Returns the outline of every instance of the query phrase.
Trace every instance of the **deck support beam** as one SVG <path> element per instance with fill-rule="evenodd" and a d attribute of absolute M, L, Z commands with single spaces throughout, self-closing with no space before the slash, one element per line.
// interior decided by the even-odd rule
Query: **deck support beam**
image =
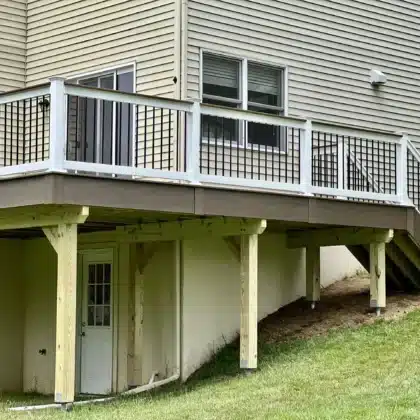
<path fill-rule="evenodd" d="M 306 249 L 306 297 L 307 301 L 311 303 L 312 309 L 315 309 L 316 303 L 320 301 L 320 246 L 308 246 Z"/>
<path fill-rule="evenodd" d="M 386 305 L 386 245 L 383 241 L 382 243 L 371 243 L 370 246 L 370 307 L 376 310 L 377 315 L 380 315 L 381 309 L 384 309 Z"/>
<path fill-rule="evenodd" d="M 240 368 L 249 371 L 254 371 L 257 367 L 257 355 L 258 335 L 257 331 L 258 327 L 258 234 L 241 235 L 240 249 L 241 253 L 240 266 L 241 288 L 241 315 L 240 338 Z"/>
<path fill-rule="evenodd" d="M 298 231 L 289 231 L 287 235 L 287 244 L 288 248 L 301 248 L 311 246 L 316 246 L 320 247 L 325 246 L 348 245 L 358 245 L 383 242 L 386 243 L 390 242 L 393 238 L 394 234 L 393 230 L 386 229 L 366 228 L 360 228 L 353 227 L 349 228 L 339 228 L 317 229 Z"/>

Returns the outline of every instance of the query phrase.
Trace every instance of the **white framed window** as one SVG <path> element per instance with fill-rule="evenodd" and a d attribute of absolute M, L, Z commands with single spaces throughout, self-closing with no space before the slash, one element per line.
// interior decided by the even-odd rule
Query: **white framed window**
<path fill-rule="evenodd" d="M 207 52 L 202 52 L 202 101 L 205 103 L 267 113 L 275 115 L 283 116 L 285 112 L 285 68 L 260 63 L 245 59 L 232 58 Z M 206 116 L 202 120 L 202 137 L 208 140 L 217 140 L 236 142 L 239 146 L 254 147 L 269 147 L 281 151 L 286 151 L 286 130 L 280 127 L 256 123 L 240 124 L 238 121 Z"/>

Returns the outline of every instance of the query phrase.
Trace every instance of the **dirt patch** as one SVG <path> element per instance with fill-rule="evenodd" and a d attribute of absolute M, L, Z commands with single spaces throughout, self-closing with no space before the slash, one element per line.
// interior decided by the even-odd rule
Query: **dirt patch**
<path fill-rule="evenodd" d="M 369 276 L 361 275 L 342 280 L 322 290 L 321 295 L 321 300 L 317 305 L 315 309 L 311 309 L 310 304 L 303 299 L 286 306 L 270 316 L 261 324 L 261 337 L 267 343 L 288 341 L 293 339 L 306 338 L 322 335 L 333 329 L 344 327 L 356 327 L 362 324 L 372 323 L 379 318 L 369 309 Z M 398 318 L 409 312 L 420 308 L 420 294 L 411 294 L 396 293 L 387 296 L 387 308 L 381 315 L 381 319 L 388 320 Z"/>

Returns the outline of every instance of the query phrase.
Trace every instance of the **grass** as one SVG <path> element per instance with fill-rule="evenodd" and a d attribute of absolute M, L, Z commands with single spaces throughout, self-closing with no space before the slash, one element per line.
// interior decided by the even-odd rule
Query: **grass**
<path fill-rule="evenodd" d="M 112 404 L 77 408 L 70 414 L 57 411 L 44 411 L 32 413 L 14 413 L 5 411 L 8 406 L 22 404 L 22 399 L 17 401 L 15 397 L 0 396 L 0 419 L 53 419 L 68 418 L 73 420 L 113 419 L 143 419 L 192 419 L 196 420 L 225 419 L 233 420 L 260 419 L 383 419 L 420 419 L 420 310 L 396 321 L 381 321 L 355 329 L 343 329 L 330 332 L 327 336 L 281 344 L 268 345 L 263 343 L 260 347 L 260 369 L 256 374 L 247 377 L 238 372 L 238 350 L 236 345 L 229 346 L 216 356 L 214 360 L 202 368 L 186 385 L 175 385 L 160 391 L 135 398 L 118 400 Z M 37 397 L 28 397 L 33 401 Z"/>

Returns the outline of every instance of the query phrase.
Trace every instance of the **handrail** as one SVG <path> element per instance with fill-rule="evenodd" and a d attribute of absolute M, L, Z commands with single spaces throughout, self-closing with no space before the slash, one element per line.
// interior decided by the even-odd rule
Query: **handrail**
<path fill-rule="evenodd" d="M 405 134 L 322 121 L 295 117 L 287 117 L 259 112 L 200 103 L 196 101 L 186 101 L 84 86 L 67 83 L 61 78 L 51 79 L 50 83 L 0 94 L 0 105 L 48 95 L 50 103 L 47 134 L 42 134 L 47 146 L 49 142 L 49 153 L 43 161 L 34 162 L 33 170 L 49 165 L 47 170 L 70 171 L 85 171 L 94 173 L 113 174 L 143 178 L 152 178 L 195 183 L 216 183 L 220 185 L 268 189 L 305 194 L 322 194 L 359 199 L 367 199 L 397 202 L 401 204 L 407 203 L 407 189 L 403 186 L 408 183 L 407 176 L 414 176 L 407 173 L 407 149 L 420 165 L 420 153 Z M 95 163 L 67 161 L 63 151 L 66 150 L 67 134 L 65 129 L 67 116 L 65 103 L 69 95 L 85 98 L 162 109 L 159 118 L 164 118 L 163 110 L 171 110 L 185 113 L 185 131 L 177 126 L 176 134 L 183 143 L 178 144 L 186 167 L 180 171 L 178 167 L 152 168 L 132 163 L 121 166 Z M 245 176 L 233 179 L 229 169 L 221 174 L 205 174 L 200 165 L 201 131 L 202 115 L 253 123 L 263 124 L 300 130 L 299 136 L 291 135 L 296 142 L 292 149 L 296 152 L 293 156 L 278 154 L 274 159 L 267 157 L 270 152 L 270 148 L 263 148 L 257 160 L 253 160 L 253 154 L 248 154 L 252 162 L 260 166 L 259 159 L 270 159 L 268 169 L 273 165 L 279 165 L 278 173 L 292 165 L 300 165 L 297 182 L 291 182 L 279 175 L 272 179 L 268 176 L 256 179 Z M 360 147 L 364 147 L 364 140 L 391 144 L 395 145 L 395 152 L 392 158 L 397 168 L 395 172 L 396 193 L 384 193 L 389 190 L 379 177 L 388 175 L 379 167 L 378 174 L 367 167 L 363 159 L 359 159 L 356 153 L 346 147 L 346 143 L 354 138 L 362 140 Z M 314 150 L 320 149 L 313 137 L 314 131 L 333 136 L 337 149 L 333 152 L 338 154 L 337 164 L 339 168 L 335 176 L 338 180 L 338 187 L 313 186 L 311 180 L 311 172 L 314 166 L 313 159 Z M 349 168 L 343 154 L 368 183 L 370 188 L 362 187 L 363 191 L 351 190 L 344 179 Z M 27 166 L 11 161 L 0 170 L 0 176 L 23 175 L 27 172 Z M 241 156 L 238 151 L 235 162 L 227 164 L 239 165 L 246 156 Z M 161 123 L 163 119 L 158 122 L 159 129 L 158 138 L 168 128 Z M 164 153 L 165 143 L 160 142 L 159 153 Z M 27 116 L 30 108 L 23 106 L 22 113 Z M 2 118 L 13 118 L 13 113 L 6 113 Z M 147 137 L 138 136 L 138 141 L 146 142 Z M 368 145 L 363 153 L 373 153 Z M 149 131 L 155 129 L 150 125 L 146 125 Z M 148 118 L 146 111 L 140 118 Z M 172 113 L 168 112 L 170 126 Z M 16 139 L 9 136 L 8 142 Z M 186 132 L 186 139 L 180 138 Z M 153 141 L 153 135 L 147 141 Z M 255 149 L 255 153 L 260 153 L 259 149 Z M 267 164 L 262 172 L 267 171 Z"/>
<path fill-rule="evenodd" d="M 3 93 L 0 93 L 0 105 L 7 104 L 12 102 L 16 102 L 27 99 L 40 96 L 47 95 L 50 93 L 50 85 L 49 83 L 43 84 L 35 86 L 28 88 L 11 91 Z"/>
<path fill-rule="evenodd" d="M 178 111 L 191 112 L 193 104 L 191 101 L 184 101 L 146 95 L 135 93 L 129 93 L 106 89 L 82 86 L 80 85 L 65 83 L 65 94 L 87 98 L 94 99 L 144 106 L 153 106 L 159 108 L 170 109 Z"/>
<path fill-rule="evenodd" d="M 394 143 L 398 144 L 400 142 L 401 136 L 397 134 L 392 132 L 380 131 L 376 131 L 354 126 L 341 125 L 325 123 L 324 122 L 312 121 L 313 131 L 328 132 L 326 133 L 331 134 L 338 135 L 348 137 L 354 137 L 367 138 L 371 140 Z"/>
<path fill-rule="evenodd" d="M 301 118 L 277 116 L 276 115 L 259 112 L 227 107 L 208 104 L 200 104 L 200 114 L 205 115 L 224 118 L 240 120 L 250 122 L 266 124 L 276 126 L 286 126 L 290 128 L 305 129 L 306 120 Z"/>

